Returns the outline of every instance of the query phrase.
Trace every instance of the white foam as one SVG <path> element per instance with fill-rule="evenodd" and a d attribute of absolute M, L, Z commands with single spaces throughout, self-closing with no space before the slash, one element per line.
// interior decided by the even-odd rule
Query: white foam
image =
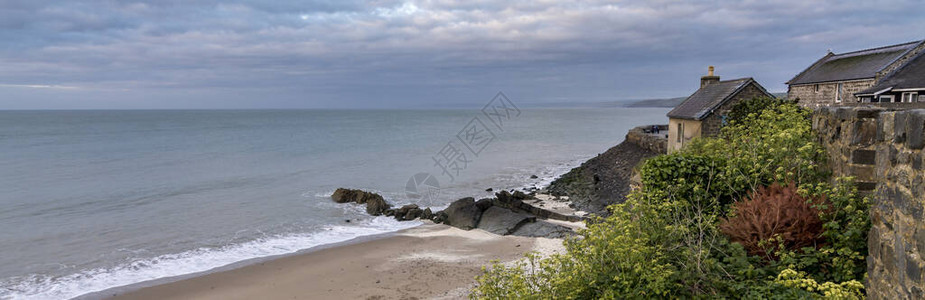
<path fill-rule="evenodd" d="M 92 269 L 61 277 L 52 277 L 44 275 L 32 275 L 16 278 L 11 282 L 1 282 L 0 299 L 67 299 L 90 293 L 151 280 L 207 271 L 244 260 L 292 253 L 316 246 L 346 241 L 358 237 L 391 232 L 417 226 L 423 223 L 415 221 L 400 222 L 384 217 L 378 217 L 353 226 L 329 226 L 318 232 L 276 236 L 218 248 L 202 248 L 175 254 L 169 254 L 151 258 L 140 259 L 131 263 L 109 268 Z"/>

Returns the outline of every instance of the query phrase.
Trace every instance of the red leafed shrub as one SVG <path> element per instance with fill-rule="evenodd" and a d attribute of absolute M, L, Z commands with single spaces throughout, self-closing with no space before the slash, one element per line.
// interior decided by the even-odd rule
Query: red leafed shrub
<path fill-rule="evenodd" d="M 819 247 L 822 241 L 823 223 L 819 216 L 819 210 L 813 207 L 813 203 L 821 204 L 826 198 L 812 198 L 812 203 L 798 193 L 793 183 L 786 187 L 775 183 L 768 187 L 763 187 L 751 194 L 748 200 L 735 202 L 732 211 L 732 217 L 722 220 L 720 227 L 721 231 L 729 237 L 731 241 L 742 244 L 750 255 L 756 255 L 769 259 L 778 259 L 774 254 L 774 250 L 781 246 L 789 250 L 796 250 L 806 247 Z"/>

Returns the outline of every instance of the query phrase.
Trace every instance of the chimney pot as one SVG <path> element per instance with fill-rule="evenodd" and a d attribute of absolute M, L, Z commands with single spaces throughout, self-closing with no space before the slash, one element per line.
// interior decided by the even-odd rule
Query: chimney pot
<path fill-rule="evenodd" d="M 720 77 L 714 75 L 714 68 L 713 66 L 709 66 L 708 71 L 708 75 L 704 76 L 701 77 L 701 85 L 700 87 L 702 88 L 710 84 L 716 83 L 720 81 Z"/>

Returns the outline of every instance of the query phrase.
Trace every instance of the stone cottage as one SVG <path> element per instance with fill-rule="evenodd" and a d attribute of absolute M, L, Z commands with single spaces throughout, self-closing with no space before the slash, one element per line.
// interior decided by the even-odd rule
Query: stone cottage
<path fill-rule="evenodd" d="M 668 152 L 677 151 L 692 139 L 703 136 L 714 136 L 718 134 L 721 128 L 726 122 L 727 114 L 735 104 L 743 100 L 759 97 L 774 97 L 751 77 L 724 81 L 720 81 L 720 77 L 714 75 L 714 68 L 710 65 L 708 75 L 701 77 L 701 84 L 699 89 L 667 114 L 669 118 Z"/>
<path fill-rule="evenodd" d="M 837 54 L 830 52 L 788 81 L 788 99 L 793 100 L 797 99 L 802 106 L 812 108 L 823 106 L 833 106 L 854 104 L 860 102 L 859 93 L 864 92 L 876 85 L 889 74 L 901 68 L 908 63 L 925 48 L 925 41 L 915 41 L 906 43 Z M 867 102 L 873 99 L 872 93 L 865 93 Z M 884 100 L 895 101 L 887 96 Z"/>
<path fill-rule="evenodd" d="M 903 103 L 897 106 L 906 106 L 925 107 L 925 51 L 922 51 L 909 59 L 906 63 L 894 70 L 888 73 L 873 86 L 854 95 L 863 103 Z M 912 103 L 919 103 L 918 105 Z"/>

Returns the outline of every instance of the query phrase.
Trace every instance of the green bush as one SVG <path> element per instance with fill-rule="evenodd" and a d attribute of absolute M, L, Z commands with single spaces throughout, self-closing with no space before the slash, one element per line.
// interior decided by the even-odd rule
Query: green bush
<path fill-rule="evenodd" d="M 863 287 L 858 284 L 865 277 L 866 236 L 869 225 L 866 200 L 859 197 L 849 180 L 840 179 L 831 185 L 829 173 L 825 171 L 825 154 L 811 131 L 808 112 L 789 102 L 777 101 L 766 105 L 758 112 L 751 112 L 723 128 L 720 137 L 698 139 L 682 151 L 649 159 L 639 167 L 643 187 L 632 192 L 625 203 L 611 206 L 612 216 L 590 222 L 579 238 L 566 241 L 566 253 L 543 259 L 533 256 L 514 266 L 494 265 L 478 278 L 478 284 L 470 297 L 482 299 L 544 299 L 683 298 L 750 298 L 754 299 L 849 298 L 863 294 Z M 728 215 L 732 204 L 759 188 L 777 182 L 794 182 L 805 199 L 828 199 L 824 202 L 811 203 L 824 223 L 822 237 L 826 242 L 820 246 L 797 249 L 778 248 L 770 261 L 747 253 L 742 245 L 731 242 L 719 229 L 720 220 Z"/>

